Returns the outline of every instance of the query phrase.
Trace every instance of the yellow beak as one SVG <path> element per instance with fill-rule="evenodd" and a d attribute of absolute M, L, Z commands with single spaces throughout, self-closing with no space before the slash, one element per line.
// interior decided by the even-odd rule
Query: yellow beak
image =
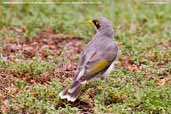
<path fill-rule="evenodd" d="M 91 19 L 87 21 L 87 23 L 92 24 L 93 24 L 93 19 L 92 21 Z"/>

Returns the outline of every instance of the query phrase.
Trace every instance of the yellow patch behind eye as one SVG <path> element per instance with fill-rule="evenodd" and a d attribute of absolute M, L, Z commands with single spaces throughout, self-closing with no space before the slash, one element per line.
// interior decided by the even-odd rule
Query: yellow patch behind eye
<path fill-rule="evenodd" d="M 96 20 L 95 23 L 95 25 L 98 25 L 99 24 Z"/>
<path fill-rule="evenodd" d="M 108 61 L 103 59 L 104 60 L 102 60 L 97 64 L 90 69 L 90 72 L 95 73 L 99 72 L 106 68 L 109 63 Z"/>

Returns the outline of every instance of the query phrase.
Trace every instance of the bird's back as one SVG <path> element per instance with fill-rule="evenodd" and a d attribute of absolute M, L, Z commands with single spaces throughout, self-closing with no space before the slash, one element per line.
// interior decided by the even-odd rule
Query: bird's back
<path fill-rule="evenodd" d="M 84 51 L 83 52 L 81 57 L 88 55 L 90 53 L 94 51 L 96 51 L 100 56 L 104 56 L 101 58 L 113 58 L 111 57 L 115 58 L 117 55 L 118 50 L 117 46 L 115 42 L 112 38 L 110 38 L 107 36 L 99 35 L 97 33 L 87 45 Z M 79 58 L 81 59 L 83 58 Z"/>

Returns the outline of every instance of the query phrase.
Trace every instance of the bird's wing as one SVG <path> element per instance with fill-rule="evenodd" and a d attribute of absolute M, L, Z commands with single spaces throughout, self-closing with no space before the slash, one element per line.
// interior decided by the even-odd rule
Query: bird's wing
<path fill-rule="evenodd" d="M 117 55 L 117 50 L 112 49 L 108 49 L 105 51 L 93 51 L 89 54 L 87 54 L 84 56 L 82 56 L 80 63 L 82 64 L 75 77 L 74 80 L 78 80 L 82 82 L 86 81 L 96 76 L 97 74 L 102 73 L 108 68 L 116 57 Z M 89 55 L 87 58 L 86 55 Z M 86 57 L 87 59 L 87 60 L 85 59 Z M 82 62 L 85 61 L 87 62 Z"/>

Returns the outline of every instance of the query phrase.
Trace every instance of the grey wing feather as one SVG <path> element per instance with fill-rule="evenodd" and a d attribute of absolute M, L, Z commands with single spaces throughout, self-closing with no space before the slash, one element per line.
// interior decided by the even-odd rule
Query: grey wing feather
<path fill-rule="evenodd" d="M 75 80 L 79 79 L 85 72 L 86 70 L 86 66 L 91 57 L 97 52 L 94 50 L 86 50 L 83 54 L 82 52 L 80 59 L 77 69 L 74 79 Z"/>

